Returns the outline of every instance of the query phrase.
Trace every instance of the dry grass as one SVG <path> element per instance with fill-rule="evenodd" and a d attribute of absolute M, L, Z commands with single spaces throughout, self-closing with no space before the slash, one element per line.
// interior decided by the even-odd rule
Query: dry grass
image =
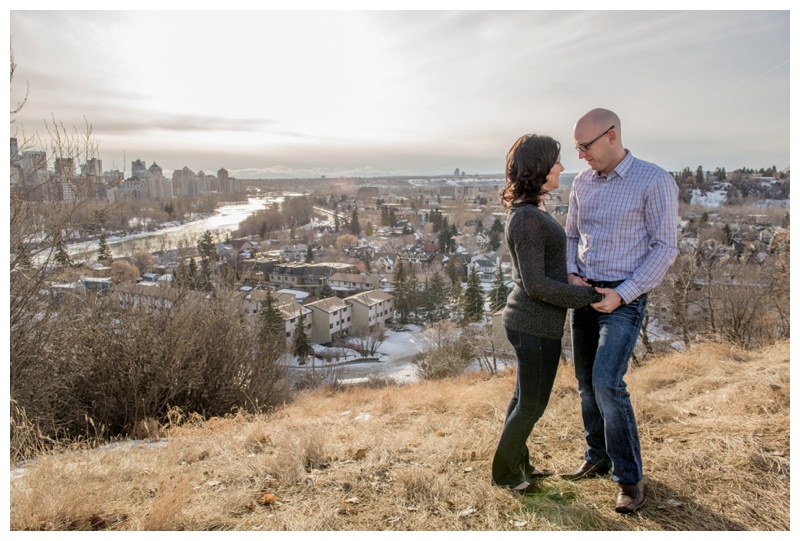
<path fill-rule="evenodd" d="M 487 378 L 479 374 L 400 387 L 323 389 L 300 395 L 294 403 L 269 416 L 242 415 L 191 422 L 169 429 L 167 443 L 159 448 L 135 447 L 43 457 L 27 467 L 27 474 L 11 482 L 11 529 L 218 530 L 789 530 L 789 348 L 788 341 L 763 351 L 747 353 L 707 344 L 689 352 L 656 358 L 627 377 L 639 420 L 649 497 L 648 507 L 635 516 L 620 516 L 613 511 L 616 485 L 608 477 L 573 483 L 554 477 L 543 481 L 539 491 L 522 499 L 490 484 L 490 464 L 513 385 L 511 374 Z M 575 468 L 582 458 L 583 439 L 572 367 L 562 364 L 548 410 L 529 441 L 536 466 L 564 471 Z"/>

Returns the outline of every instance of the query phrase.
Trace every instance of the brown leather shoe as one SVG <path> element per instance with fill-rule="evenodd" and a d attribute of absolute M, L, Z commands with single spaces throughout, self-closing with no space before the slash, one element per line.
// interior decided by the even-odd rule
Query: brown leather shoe
<path fill-rule="evenodd" d="M 637 511 L 644 506 L 646 502 L 644 484 L 644 479 L 635 484 L 629 484 L 619 483 L 620 490 L 619 490 L 616 503 L 615 511 L 619 513 L 629 513 Z"/>
<path fill-rule="evenodd" d="M 576 480 L 595 477 L 604 475 L 610 471 L 610 468 L 606 466 L 599 466 L 586 461 L 584 461 L 580 467 L 575 471 L 568 473 L 564 473 L 558 474 L 563 478 L 569 480 Z"/>

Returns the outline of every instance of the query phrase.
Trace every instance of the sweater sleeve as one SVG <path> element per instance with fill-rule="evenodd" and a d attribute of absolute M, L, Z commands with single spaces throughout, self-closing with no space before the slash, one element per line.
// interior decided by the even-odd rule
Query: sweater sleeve
<path fill-rule="evenodd" d="M 540 216 L 529 214 L 522 219 L 517 221 L 510 232 L 514 239 L 513 248 L 518 263 L 521 285 L 529 297 L 564 308 L 578 308 L 597 301 L 601 300 L 602 296 L 590 287 L 570 285 L 547 276 L 546 272 L 548 255 L 546 248 L 548 242 L 552 241 L 551 232 Z"/>

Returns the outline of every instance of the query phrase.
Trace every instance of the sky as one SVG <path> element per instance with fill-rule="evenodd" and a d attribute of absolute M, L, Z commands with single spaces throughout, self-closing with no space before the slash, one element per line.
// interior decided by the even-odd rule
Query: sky
<path fill-rule="evenodd" d="M 185 167 L 212 174 L 222 167 L 238 178 L 293 178 L 452 174 L 456 167 L 468 174 L 502 174 L 506 151 L 521 134 L 550 134 L 562 143 L 562 161 L 568 173 L 586 169 L 573 147 L 572 129 L 576 120 L 591 108 L 605 107 L 621 116 L 623 144 L 638 157 L 674 171 L 686 168 L 790 167 L 790 21 L 789 2 L 759 2 L 772 11 L 518 11 L 512 10 L 338 11 L 173 11 L 144 9 L 136 11 L 9 11 L 10 41 L 17 66 L 10 92 L 11 110 L 28 94 L 27 101 L 10 126 L 10 136 L 46 132 L 45 122 L 54 120 L 70 128 L 90 125 L 104 168 L 130 171 L 130 161 L 157 162 L 167 173 Z M 25 8 L 38 7 L 36 2 L 14 2 Z"/>

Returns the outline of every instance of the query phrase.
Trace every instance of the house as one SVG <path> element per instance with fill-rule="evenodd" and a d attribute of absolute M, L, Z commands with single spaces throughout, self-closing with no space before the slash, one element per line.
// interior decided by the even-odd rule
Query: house
<path fill-rule="evenodd" d="M 305 314 L 305 331 L 309 338 L 312 334 L 312 322 L 311 311 L 295 301 L 291 303 L 285 304 L 278 307 L 285 325 L 284 329 L 287 344 L 291 344 L 300 321 L 300 313 Z"/>
<path fill-rule="evenodd" d="M 348 294 L 355 292 L 371 290 L 376 289 L 380 287 L 380 277 L 371 275 L 348 273 L 334 273 L 328 280 L 329 286 L 338 294 L 341 292 Z"/>
<path fill-rule="evenodd" d="M 337 272 L 353 272 L 357 269 L 353 264 L 334 262 L 324 263 L 287 263 L 274 265 L 268 281 L 276 287 L 289 288 L 305 291 L 317 295 L 325 280 Z"/>
<path fill-rule="evenodd" d="M 371 265 L 372 270 L 379 273 L 394 273 L 394 267 L 397 261 L 397 254 L 383 253 L 381 254 L 377 254 Z"/>
<path fill-rule="evenodd" d="M 205 294 L 201 292 L 167 287 L 154 287 L 137 283 L 121 283 L 112 287 L 111 293 L 115 295 L 121 307 L 129 309 L 135 309 L 141 306 L 148 311 L 170 309 L 181 299 L 198 302 L 205 298 Z"/>
<path fill-rule="evenodd" d="M 394 315 L 394 296 L 386 292 L 378 290 L 361 292 L 346 298 L 344 300 L 352 305 L 353 318 L 352 329 L 372 331 L 374 329 L 381 329 L 385 327 L 387 323 L 392 322 Z"/>
<path fill-rule="evenodd" d="M 246 314 L 250 315 L 254 315 L 260 312 L 264 307 L 268 296 L 272 296 L 274 305 L 277 307 L 283 304 L 288 304 L 296 301 L 295 295 L 287 292 L 280 293 L 258 289 L 254 289 L 249 291 L 243 292 L 243 308 Z"/>
<path fill-rule="evenodd" d="M 484 255 L 480 255 L 473 258 L 467 266 L 469 273 L 474 268 L 481 282 L 491 282 L 494 280 L 497 269 L 497 262 L 496 258 Z"/>
<path fill-rule="evenodd" d="M 318 343 L 327 343 L 347 333 L 352 324 L 352 311 L 351 304 L 337 297 L 330 297 L 305 305 L 311 312 L 312 331 L 311 340 Z"/>
<path fill-rule="evenodd" d="M 293 262 L 300 262 L 305 260 L 307 254 L 308 246 L 304 244 L 299 244 L 295 245 L 285 245 L 281 247 L 281 251 L 280 253 L 283 260 Z"/>
<path fill-rule="evenodd" d="M 103 264 L 96 261 L 89 261 L 83 264 L 83 266 L 87 275 L 93 278 L 110 278 L 111 274 L 111 267 Z"/>

